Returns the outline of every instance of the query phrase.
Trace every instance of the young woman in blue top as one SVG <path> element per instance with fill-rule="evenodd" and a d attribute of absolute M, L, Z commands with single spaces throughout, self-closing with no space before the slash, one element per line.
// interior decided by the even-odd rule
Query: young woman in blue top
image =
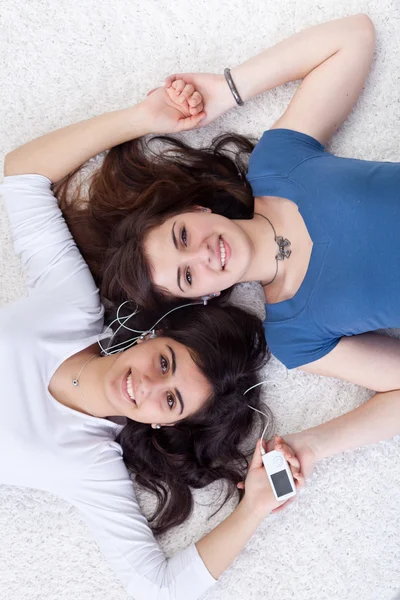
<path fill-rule="evenodd" d="M 231 76 L 242 101 L 289 81 L 303 80 L 284 114 L 263 137 L 251 156 L 247 180 L 239 152 L 252 150 L 252 143 L 234 135 L 216 142 L 211 149 L 198 150 L 164 138 L 167 152 L 153 152 L 132 138 L 150 133 L 169 131 L 159 121 L 146 128 L 141 106 L 137 106 L 130 137 L 117 116 L 107 115 L 44 137 L 48 159 L 57 166 L 55 181 L 98 152 L 115 145 L 92 180 L 88 206 L 78 211 L 68 201 L 68 180 L 58 190 L 59 199 L 80 248 L 102 284 L 105 295 L 115 300 L 126 296 L 142 304 L 154 300 L 189 299 L 219 293 L 240 282 L 257 280 L 263 283 L 267 305 L 266 336 L 273 352 L 288 366 L 352 381 L 380 392 L 365 405 L 339 419 L 289 438 L 308 473 L 317 458 L 392 436 L 400 431 L 400 377 L 399 372 L 400 342 L 370 331 L 400 325 L 399 303 L 389 301 L 400 291 L 390 258 L 400 252 L 396 234 L 397 197 L 400 181 L 400 165 L 338 158 L 324 151 L 324 146 L 349 113 L 361 91 L 371 64 L 375 42 L 374 26 L 366 15 L 357 15 L 312 27 L 278 44 L 232 70 Z M 178 95 L 195 125 L 206 125 L 236 104 L 223 74 L 180 74 L 168 78 L 164 92 Z M 237 153 L 223 153 L 226 141 L 236 142 Z"/>

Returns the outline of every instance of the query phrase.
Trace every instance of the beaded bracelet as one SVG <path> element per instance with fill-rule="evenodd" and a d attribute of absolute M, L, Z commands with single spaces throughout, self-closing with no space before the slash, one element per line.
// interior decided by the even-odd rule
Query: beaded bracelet
<path fill-rule="evenodd" d="M 243 106 L 245 104 L 244 103 L 238 91 L 231 75 L 231 72 L 229 68 L 225 68 L 224 71 L 224 75 L 232 94 L 236 102 L 239 106 Z"/>

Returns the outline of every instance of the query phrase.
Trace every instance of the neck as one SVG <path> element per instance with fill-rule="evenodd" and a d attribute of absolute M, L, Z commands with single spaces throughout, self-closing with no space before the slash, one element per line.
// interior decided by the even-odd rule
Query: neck
<path fill-rule="evenodd" d="M 116 357 L 114 356 L 101 357 L 99 353 L 97 345 L 86 349 L 69 358 L 62 366 L 61 378 L 57 383 L 57 388 L 52 392 L 56 399 L 65 405 L 72 409 L 92 416 L 104 418 L 108 416 L 117 416 L 110 414 L 110 407 L 104 394 L 104 377 L 109 368 Z M 72 383 L 74 379 L 78 379 L 78 385 L 75 387 Z"/>
<path fill-rule="evenodd" d="M 276 256 L 278 249 L 273 229 L 268 221 L 260 215 L 255 214 L 251 220 L 237 220 L 236 223 L 243 229 L 250 239 L 253 249 L 253 258 L 249 267 L 240 282 L 258 281 L 267 282 L 271 280 L 276 274 Z M 276 280 L 281 279 L 283 271 L 283 266 L 281 263 Z"/>

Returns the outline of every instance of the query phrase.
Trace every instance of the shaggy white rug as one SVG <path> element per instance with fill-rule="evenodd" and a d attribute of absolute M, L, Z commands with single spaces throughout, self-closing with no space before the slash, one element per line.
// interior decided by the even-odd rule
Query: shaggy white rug
<path fill-rule="evenodd" d="M 400 123 L 400 10 L 397 0 L 226 0 L 112 0 L 1 0 L 0 7 L 0 148 L 1 160 L 7 151 L 47 131 L 96 114 L 135 103 L 170 72 L 189 70 L 222 70 L 225 65 L 233 65 L 301 28 L 329 19 L 361 11 L 370 14 L 377 28 L 377 52 L 366 88 L 356 108 L 331 145 L 338 154 L 381 160 L 399 160 Z M 278 515 L 267 518 L 239 558 L 207 595 L 207 600 L 265 600 L 390 600 L 400 592 L 399 502 L 400 498 L 399 438 L 322 461 L 296 502 Z M 0 597 L 5 600 L 123 600 L 127 596 L 100 554 L 76 511 L 60 500 L 37 491 L 0 487 Z M 369 392 L 341 382 L 288 372 L 274 359 L 266 371 L 269 381 L 264 397 L 275 413 L 280 434 L 315 425 L 352 409 L 369 398 Z M 260 135 L 283 111 L 296 86 L 290 85 L 269 93 L 228 114 L 207 129 L 186 135 L 196 141 L 207 140 L 218 132 L 228 130 Z M 170 555 L 210 529 L 232 509 L 228 506 L 209 521 L 218 493 L 218 487 L 197 493 L 198 505 L 190 521 L 160 540 Z M 7 221 L 0 210 L 0 304 L 7 303 L 25 292 L 23 276 L 12 249 Z M 262 308 L 258 290 L 248 284 L 239 291 L 242 300 Z M 149 497 L 142 497 L 143 506 L 149 506 Z"/>

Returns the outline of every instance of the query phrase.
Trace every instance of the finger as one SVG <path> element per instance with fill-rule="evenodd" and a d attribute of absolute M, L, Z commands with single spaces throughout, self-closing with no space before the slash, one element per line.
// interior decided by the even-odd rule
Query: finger
<path fill-rule="evenodd" d="M 305 480 L 304 476 L 300 473 L 296 473 L 298 474 L 293 474 L 293 475 L 295 482 L 296 487 L 302 488 L 305 484 Z"/>
<path fill-rule="evenodd" d="M 291 447 L 279 436 L 275 436 L 274 439 L 276 442 L 275 449 L 283 453 L 284 456 L 288 463 L 296 469 L 300 469 L 300 463 L 298 459 L 295 455 Z"/>
<path fill-rule="evenodd" d="M 206 116 L 205 112 L 202 112 L 202 113 L 182 119 L 179 121 L 177 131 L 179 132 L 189 130 L 194 128 L 198 126 L 201 120 Z"/>
<path fill-rule="evenodd" d="M 275 434 L 273 439 L 275 443 L 276 447 L 281 446 L 284 444 L 285 444 L 285 440 L 280 436 Z"/>
<path fill-rule="evenodd" d="M 265 448 L 267 452 L 269 452 L 276 449 L 276 446 L 275 437 L 270 439 L 266 442 Z"/>
<path fill-rule="evenodd" d="M 193 94 L 195 90 L 194 89 L 193 85 L 189 84 L 186 84 L 182 91 L 180 95 L 180 99 L 179 100 L 181 103 L 188 100 Z"/>
<path fill-rule="evenodd" d="M 203 111 L 203 104 L 201 101 L 201 103 L 194 107 L 189 107 L 189 111 L 191 115 L 195 115 Z"/>
<path fill-rule="evenodd" d="M 259 439 L 258 438 L 254 453 L 249 466 L 249 471 L 253 469 L 260 468 L 262 465 L 261 444 L 261 440 Z"/>
<path fill-rule="evenodd" d="M 164 85 L 167 88 L 172 86 L 173 82 L 179 79 L 185 79 L 184 74 L 172 74 L 166 77 Z"/>
<path fill-rule="evenodd" d="M 176 95 L 179 96 L 185 87 L 186 83 L 186 82 L 180 79 L 173 82 L 172 86 L 175 91 Z"/>
<path fill-rule="evenodd" d="M 201 94 L 197 91 L 194 91 L 191 96 L 188 100 L 188 103 L 190 107 L 195 107 L 202 103 L 202 98 Z"/>
<path fill-rule="evenodd" d="M 297 457 L 292 455 L 290 450 L 283 450 L 283 453 L 285 458 L 288 463 L 294 470 L 299 471 L 300 469 L 300 463 Z"/>

